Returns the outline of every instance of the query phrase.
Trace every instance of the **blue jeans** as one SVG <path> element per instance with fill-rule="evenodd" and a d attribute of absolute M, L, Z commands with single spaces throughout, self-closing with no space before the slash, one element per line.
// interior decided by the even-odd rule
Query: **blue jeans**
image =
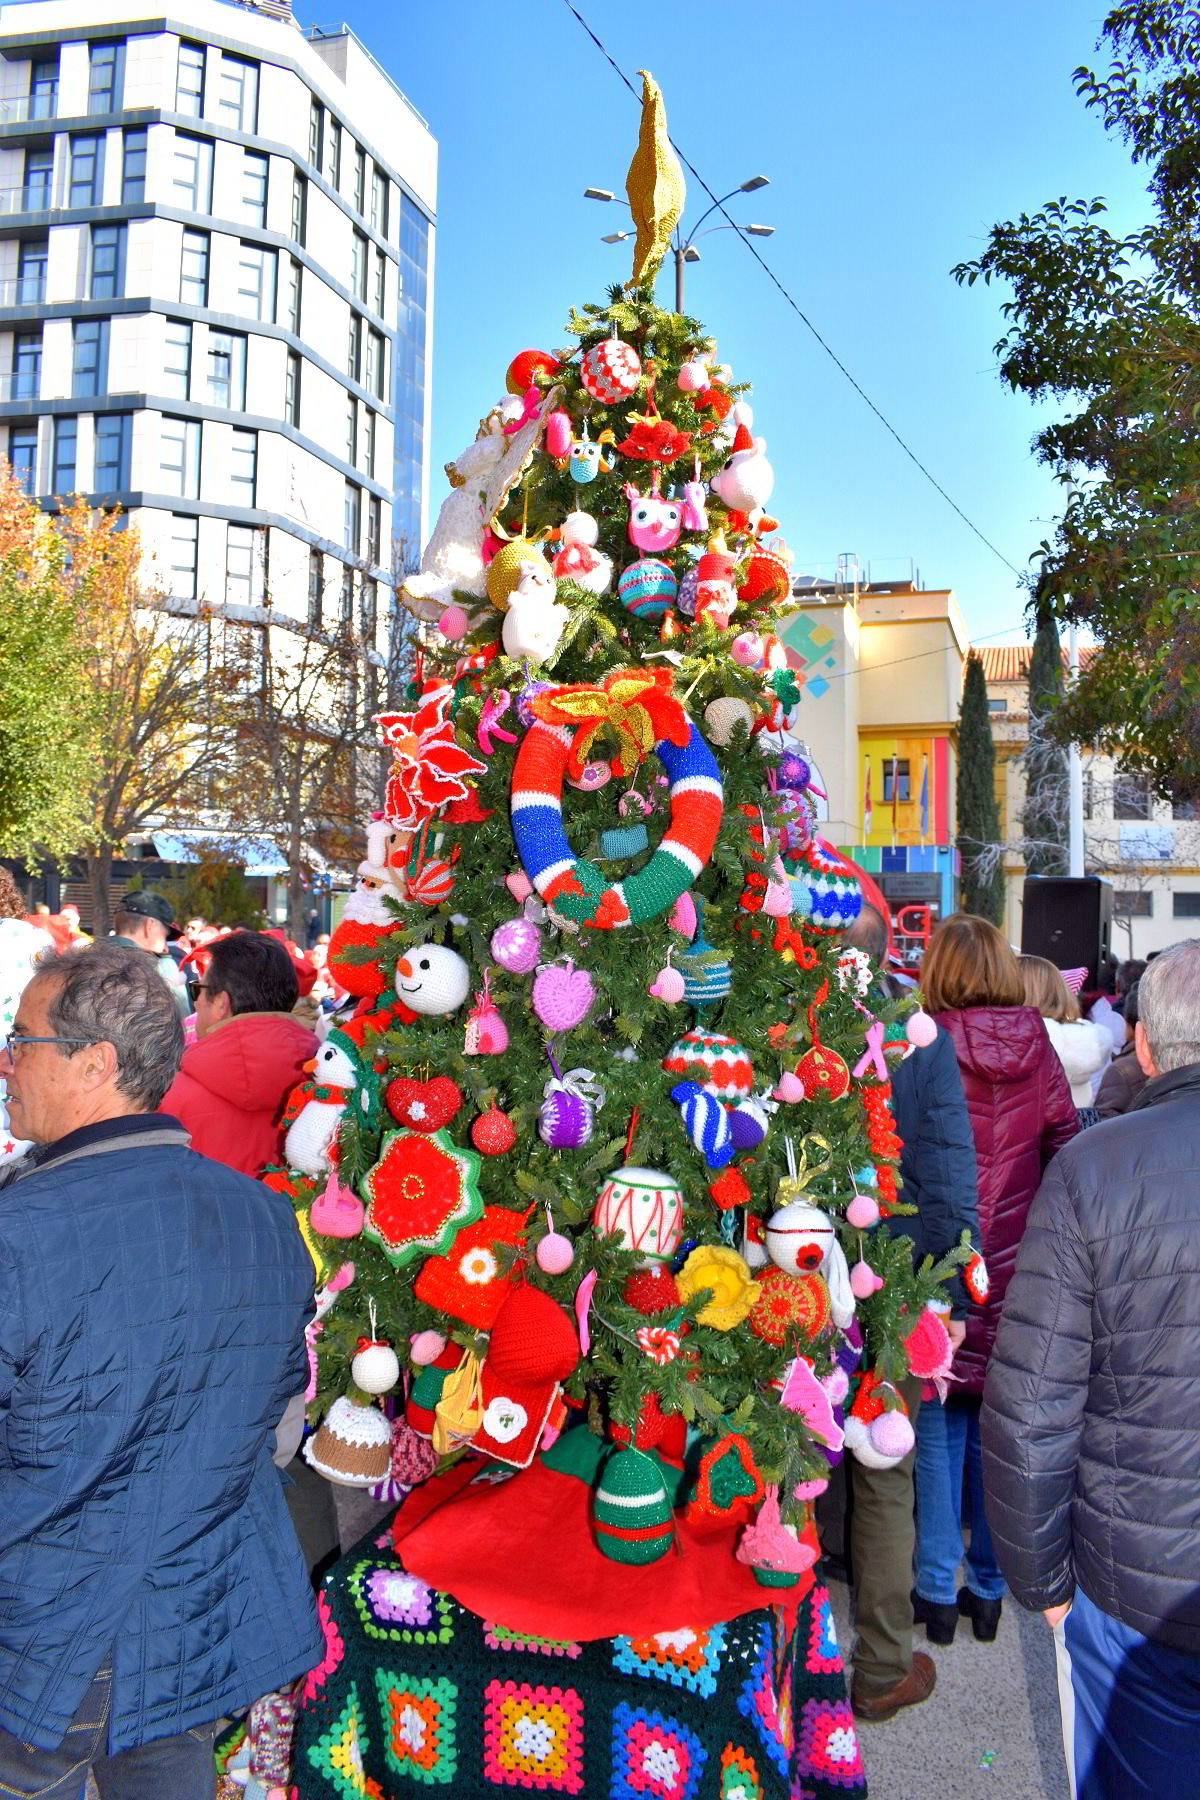
<path fill-rule="evenodd" d="M 155 1740 L 112 1756 L 106 1755 L 111 1697 L 111 1668 L 107 1659 L 94 1679 L 59 1748 L 49 1751 L 32 1747 L 0 1728 L 0 1796 L 18 1796 L 25 1800 L 83 1800 L 89 1766 L 102 1800 L 212 1800 L 216 1790 L 213 1748 L 215 1725 L 191 1730 L 174 1737 Z"/>
<path fill-rule="evenodd" d="M 956 1603 L 959 1565 L 964 1561 L 962 1511 L 965 1473 L 971 1544 L 965 1556 L 967 1589 L 982 1599 L 1001 1599 L 1006 1587 L 995 1557 L 985 1513 L 980 1430 L 980 1399 L 963 1397 L 942 1404 L 935 1399 L 923 1402 L 918 1419 L 915 1479 L 917 1511 L 917 1554 L 916 1591 L 921 1598 L 936 1605 Z"/>

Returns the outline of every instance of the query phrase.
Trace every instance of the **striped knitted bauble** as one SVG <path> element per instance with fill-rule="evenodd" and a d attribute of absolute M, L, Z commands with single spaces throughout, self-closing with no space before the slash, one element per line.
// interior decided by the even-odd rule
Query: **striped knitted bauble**
<path fill-rule="evenodd" d="M 749 1051 L 740 1043 L 726 1034 L 696 1030 L 685 1034 L 675 1041 L 663 1062 L 663 1069 L 680 1079 L 695 1082 L 716 1099 L 734 1104 L 752 1093 L 754 1077 Z"/>
<path fill-rule="evenodd" d="M 651 1564 L 666 1554 L 674 1541 L 673 1513 L 659 1464 L 652 1455 L 632 1448 L 615 1450 L 604 1463 L 592 1503 L 592 1519 L 597 1546 L 603 1554 L 615 1562 L 639 1565 Z"/>
<path fill-rule="evenodd" d="M 628 566 L 619 578 L 618 591 L 623 605 L 636 618 L 663 616 L 675 600 L 677 592 L 677 582 L 674 573 L 668 564 L 658 558 L 643 558 Z"/>
<path fill-rule="evenodd" d="M 811 909 L 807 917 L 809 929 L 822 933 L 842 932 L 859 917 L 863 902 L 862 889 L 855 873 L 825 840 L 814 839 L 788 870 L 799 876 L 807 888 Z"/>

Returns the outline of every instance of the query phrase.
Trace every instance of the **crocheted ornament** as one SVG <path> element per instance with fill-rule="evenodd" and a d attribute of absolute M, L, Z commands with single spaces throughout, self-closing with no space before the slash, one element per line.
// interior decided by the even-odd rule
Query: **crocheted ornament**
<path fill-rule="evenodd" d="M 390 1464 L 391 1425 L 378 1407 L 357 1405 L 341 1395 L 332 1404 L 317 1432 L 303 1444 L 303 1454 L 310 1465 L 332 1482 L 353 1487 L 367 1487 L 387 1476 Z"/>
<path fill-rule="evenodd" d="M 693 1505 L 698 1511 L 736 1522 L 748 1518 L 764 1495 L 764 1484 L 748 1441 L 738 1433 L 728 1433 L 717 1441 L 704 1455 L 699 1464 Z"/>
<path fill-rule="evenodd" d="M 524 1284 L 513 1289 L 496 1316 L 482 1372 L 483 1419 L 472 1439 L 472 1449 L 515 1467 L 526 1467 L 532 1460 L 559 1394 L 561 1383 L 572 1375 L 580 1357 L 580 1342 L 570 1318 L 547 1293 Z"/>
<path fill-rule="evenodd" d="M 797 1200 L 785 1204 L 772 1214 L 766 1225 L 765 1242 L 768 1255 L 777 1268 L 793 1276 L 820 1270 L 837 1238 L 830 1214 L 809 1201 Z"/>
<path fill-rule="evenodd" d="M 635 1251 L 646 1260 L 668 1259 L 681 1242 L 684 1201 L 683 1193 L 671 1176 L 655 1170 L 625 1165 L 612 1174 L 601 1188 L 593 1214 L 593 1226 L 598 1233 L 616 1235 L 624 1248 Z"/>
<path fill-rule="evenodd" d="M 609 929 L 644 922 L 667 910 L 693 883 L 709 859 L 719 831 L 723 809 L 723 786 L 716 759 L 682 709 L 665 717 L 675 737 L 659 736 L 653 744 L 669 780 L 670 820 L 667 832 L 644 867 L 623 883 L 610 884 L 597 867 L 572 852 L 562 821 L 562 786 L 574 753 L 575 735 L 571 728 L 537 719 L 521 744 L 513 770 L 511 797 L 513 835 L 522 863 L 540 896 L 560 914 L 580 924 Z M 543 695 L 536 704 L 544 705 L 551 697 Z"/>
<path fill-rule="evenodd" d="M 683 975 L 668 963 L 655 977 L 648 990 L 650 996 L 668 1005 L 676 1005 L 685 998 L 685 983 Z"/>
<path fill-rule="evenodd" d="M 465 1001 L 470 990 L 470 969 L 464 958 L 447 946 L 426 944 L 410 950 L 396 965 L 395 984 L 401 1000 L 413 1012 L 423 1016 L 443 1016 L 456 1011 Z"/>
<path fill-rule="evenodd" d="M 690 1253 L 676 1278 L 681 1298 L 689 1303 L 707 1290 L 709 1296 L 697 1316 L 697 1323 L 721 1331 L 732 1330 L 748 1317 L 759 1296 L 759 1285 L 752 1280 L 750 1268 L 736 1252 L 725 1247 L 699 1246 Z"/>
<path fill-rule="evenodd" d="M 429 691 L 413 712 L 379 714 L 376 719 L 386 744 L 392 749 L 392 762 L 385 797 L 385 815 L 395 829 L 414 829 L 436 815 L 449 803 L 465 801 L 470 791 L 464 778 L 486 772 L 486 765 L 464 750 L 457 741 L 449 711 L 455 695 L 448 684 Z"/>
<path fill-rule="evenodd" d="M 810 908 L 807 915 L 810 929 L 822 933 L 841 932 L 848 928 L 860 914 L 863 902 L 861 886 L 854 872 L 830 845 L 817 837 L 798 856 L 799 867 L 791 872 L 800 875 L 807 886 Z"/>
<path fill-rule="evenodd" d="M 439 1460 L 430 1443 L 413 1430 L 408 1421 L 402 1418 L 393 1421 L 390 1474 L 392 1482 L 406 1489 L 418 1486 L 434 1472 Z"/>
<path fill-rule="evenodd" d="M 540 930 L 532 920 L 523 917 L 506 921 L 496 928 L 490 940 L 490 952 L 494 961 L 509 973 L 524 975 L 536 967 L 540 956 L 542 939 Z"/>
<path fill-rule="evenodd" d="M 485 978 L 485 989 L 476 996 L 476 1002 L 468 1018 L 464 1042 L 464 1055 L 501 1055 L 508 1049 L 509 1035 L 505 1021 L 491 999 Z"/>
<path fill-rule="evenodd" d="M 672 1089 L 671 1098 L 681 1106 L 684 1127 L 694 1147 L 702 1153 L 709 1169 L 721 1169 L 731 1161 L 735 1153 L 731 1136 L 729 1116 L 724 1107 L 693 1082 L 681 1082 Z"/>
<path fill-rule="evenodd" d="M 497 551 L 488 566 L 486 580 L 488 598 L 497 611 L 506 612 L 515 591 L 530 567 L 536 571 L 539 586 L 544 588 L 549 600 L 553 602 L 555 587 L 553 572 L 540 548 L 528 538 L 518 537 L 507 542 Z"/>
<path fill-rule="evenodd" d="M 684 977 L 685 999 L 699 1011 L 727 997 L 732 988 L 732 973 L 730 961 L 706 942 L 704 937 L 702 907 L 698 910 L 696 931 L 691 946 L 679 953 L 678 964 Z"/>
<path fill-rule="evenodd" d="M 832 1322 L 831 1305 L 828 1287 L 821 1275 L 814 1273 L 793 1275 L 778 1267 L 769 1267 L 758 1278 L 759 1296 L 749 1317 L 749 1325 L 754 1334 L 765 1341 L 782 1346 L 790 1336 L 798 1335 L 807 1342 L 825 1334 Z"/>
<path fill-rule="evenodd" d="M 594 399 L 611 406 L 634 393 L 641 378 L 641 362 L 633 347 L 614 336 L 593 346 L 584 355 L 580 369 L 581 383 Z"/>
<path fill-rule="evenodd" d="M 625 493 L 629 503 L 628 535 L 632 544 L 641 551 L 650 553 L 670 550 L 678 541 L 681 529 L 681 506 L 678 501 L 662 498 L 657 491 L 643 496 L 633 484 L 626 483 Z M 657 489 L 658 476 L 655 471 L 654 484 Z M 675 581 L 672 572 L 671 582 L 674 593 Z"/>
<path fill-rule="evenodd" d="M 435 1362 L 446 1349 L 447 1341 L 443 1334 L 433 1329 L 426 1329 L 416 1333 L 410 1340 L 409 1353 L 411 1362 L 415 1368 L 422 1368 Z"/>
<path fill-rule="evenodd" d="M 484 1208 L 478 1186 L 479 1156 L 472 1150 L 457 1147 L 444 1131 L 428 1135 L 402 1130 L 386 1133 L 379 1160 L 362 1183 L 368 1200 L 365 1234 L 379 1243 L 394 1266 L 401 1266 L 423 1255 L 446 1253 L 462 1226 L 482 1216 Z"/>
<path fill-rule="evenodd" d="M 591 544 L 578 542 L 567 542 L 562 550 L 555 556 L 552 566 L 556 580 L 571 580 L 587 592 L 599 595 L 606 593 L 612 580 L 613 566 L 611 559 Z"/>
<path fill-rule="evenodd" d="M 914 1440 L 904 1400 L 896 1388 L 880 1380 L 873 1370 L 863 1373 L 845 1427 L 845 1448 L 866 1466 L 877 1469 L 892 1467 L 911 1450 Z"/>
<path fill-rule="evenodd" d="M 872 1228 L 878 1221 L 881 1215 L 879 1205 L 873 1197 L 858 1192 L 847 1207 L 846 1216 L 847 1223 L 856 1229 L 863 1230 Z"/>
<path fill-rule="evenodd" d="M 445 859 L 432 859 L 421 864 L 420 868 L 407 880 L 407 897 L 423 905 L 431 907 L 439 905 L 449 898 L 454 886 L 454 875 L 450 865 Z"/>
<path fill-rule="evenodd" d="M 754 1075 L 749 1052 L 739 1041 L 725 1034 L 697 1029 L 683 1035 L 674 1042 L 663 1061 L 664 1070 L 682 1080 L 698 1084 L 708 1094 L 718 1101 L 736 1103 L 752 1092 Z"/>
<path fill-rule="evenodd" d="M 904 1341 L 906 1357 L 911 1375 L 921 1380 L 934 1380 L 945 1376 L 949 1373 L 953 1357 L 953 1347 L 948 1330 L 940 1314 L 927 1306 L 919 1315 L 915 1324 Z"/>
<path fill-rule="evenodd" d="M 452 1248 L 444 1254 L 426 1258 L 413 1285 L 416 1297 L 435 1310 L 484 1331 L 490 1329 L 513 1286 L 512 1259 L 502 1254 L 506 1248 L 525 1245 L 528 1214 L 488 1205 L 482 1217 L 463 1227 L 456 1235 Z"/>
<path fill-rule="evenodd" d="M 679 1333 L 665 1327 L 640 1327 L 635 1333 L 635 1339 L 639 1347 L 659 1366 L 664 1366 L 678 1357 L 682 1350 L 682 1339 Z"/>
<path fill-rule="evenodd" d="M 483 1411 L 481 1377 L 479 1360 L 472 1350 L 468 1349 L 463 1351 L 459 1365 L 447 1375 L 434 1411 L 434 1421 L 431 1439 L 433 1449 L 441 1456 L 456 1452 L 465 1446 L 479 1427 Z"/>
<path fill-rule="evenodd" d="M 938 1029 L 935 1021 L 924 1010 L 919 1009 L 910 1015 L 905 1024 L 905 1036 L 908 1043 L 917 1048 L 927 1047 L 935 1041 Z"/>
<path fill-rule="evenodd" d="M 780 1404 L 784 1409 L 800 1415 L 810 1431 L 830 1451 L 840 1451 L 843 1443 L 843 1432 L 834 1408 L 848 1389 L 848 1382 L 843 1370 L 836 1363 L 830 1376 L 823 1381 L 818 1380 L 812 1362 L 805 1355 L 797 1355 L 780 1384 Z"/>
<path fill-rule="evenodd" d="M 471 1136 L 473 1146 L 484 1155 L 495 1156 L 506 1154 L 515 1146 L 517 1134 L 509 1116 L 493 1104 L 472 1123 Z"/>
<path fill-rule="evenodd" d="M 462 1359 L 461 1347 L 455 1343 L 445 1343 L 432 1362 L 420 1367 L 411 1384 L 405 1407 L 405 1415 L 408 1423 L 414 1432 L 427 1439 L 432 1436 L 435 1420 L 435 1410 L 449 1373 L 459 1367 Z"/>
<path fill-rule="evenodd" d="M 312 1230 L 320 1236 L 348 1239 L 357 1236 L 362 1228 L 365 1214 L 362 1203 L 354 1192 L 343 1184 L 335 1172 L 330 1172 L 323 1192 L 313 1200 L 309 1213 L 309 1223 Z"/>
<path fill-rule="evenodd" d="M 730 1117 L 731 1136 L 736 1150 L 747 1151 L 756 1148 L 766 1137 L 770 1124 L 770 1115 L 763 1099 L 752 1097 L 740 1102 L 732 1111 Z"/>
<path fill-rule="evenodd" d="M 562 1274 L 571 1267 L 574 1259 L 574 1246 L 570 1238 L 555 1230 L 552 1213 L 547 1206 L 548 1230 L 537 1246 L 534 1256 L 538 1266 L 544 1273 L 554 1276 Z"/>
<path fill-rule="evenodd" d="M 794 1530 L 783 1524 L 780 1512 L 778 1487 L 773 1485 L 767 1489 L 755 1520 L 742 1533 L 735 1555 L 738 1561 L 752 1565 L 757 1580 L 764 1586 L 789 1587 L 797 1584 L 801 1576 L 815 1562 L 817 1553 L 811 1545 L 801 1543 Z"/>
<path fill-rule="evenodd" d="M 677 593 L 677 582 L 673 571 L 668 564 L 656 558 L 643 558 L 628 566 L 622 573 L 618 582 L 618 594 L 624 606 L 636 618 L 662 617 L 674 603 Z"/>
<path fill-rule="evenodd" d="M 463 1097 L 458 1087 L 449 1077 L 439 1076 L 426 1081 L 400 1076 L 390 1082 L 386 1091 L 387 1107 L 396 1121 L 419 1132 L 432 1133 L 449 1125 L 462 1107 Z"/>
<path fill-rule="evenodd" d="M 628 861 L 648 849 L 649 841 L 647 828 L 642 822 L 608 829 L 601 833 L 601 850 L 603 858 L 610 861 Z"/>
<path fill-rule="evenodd" d="M 675 1278 L 664 1264 L 636 1271 L 627 1278 L 624 1289 L 625 1302 L 641 1315 L 648 1317 L 678 1309 L 682 1302 Z"/>
<path fill-rule="evenodd" d="M 740 724 L 748 734 L 754 725 L 755 714 L 749 703 L 737 696 L 721 696 L 706 705 L 704 717 L 707 734 L 719 747 L 727 747 L 732 742 L 735 730 Z"/>
<path fill-rule="evenodd" d="M 655 1562 L 669 1551 L 675 1538 L 673 1514 L 660 1466 L 653 1456 L 636 1448 L 615 1449 L 605 1461 L 592 1501 L 592 1520 L 597 1547 L 610 1561 L 641 1566 Z"/>
<path fill-rule="evenodd" d="M 311 1078 L 290 1091 L 280 1123 L 285 1127 L 284 1153 L 288 1168 L 312 1175 L 326 1175 L 336 1154 L 335 1139 L 346 1104 L 350 1101 L 364 1073 L 356 1046 L 336 1028 L 305 1067 Z"/>
<path fill-rule="evenodd" d="M 762 610 L 773 609 L 789 599 L 791 590 L 791 571 L 788 561 L 773 548 L 759 542 L 751 555 L 746 574 L 738 590 L 740 603 L 748 609 Z"/>
<path fill-rule="evenodd" d="M 964 1270 L 964 1280 L 969 1296 L 977 1305 L 985 1304 L 990 1291 L 990 1280 L 985 1262 L 981 1254 L 977 1252 L 971 1256 Z"/>
<path fill-rule="evenodd" d="M 867 1299 L 884 1286 L 884 1282 L 861 1256 L 851 1271 L 850 1278 L 851 1291 L 856 1299 Z"/>
<path fill-rule="evenodd" d="M 543 1102 L 539 1112 L 538 1132 L 543 1141 L 556 1150 L 581 1148 L 590 1141 L 594 1126 L 595 1114 L 604 1101 L 604 1090 L 596 1083 L 592 1070 L 585 1068 L 571 1069 L 563 1076 L 551 1057 L 556 1076 L 545 1084 Z"/>
<path fill-rule="evenodd" d="M 731 1167 L 726 1169 L 709 1187 L 709 1194 L 715 1205 L 722 1211 L 728 1211 L 748 1204 L 751 1198 L 750 1188 L 740 1170 Z"/>
<path fill-rule="evenodd" d="M 593 1004 L 595 992 L 592 976 L 586 969 L 576 968 L 572 960 L 568 958 L 562 961 L 543 966 L 535 978 L 532 991 L 533 1010 L 541 1023 L 552 1033 L 568 1032 L 582 1022 Z"/>
<path fill-rule="evenodd" d="M 506 391 L 519 398 L 524 396 L 531 386 L 536 386 L 539 374 L 550 379 L 561 370 L 561 361 L 550 353 L 536 349 L 526 349 L 516 355 L 511 361 L 506 373 Z"/>

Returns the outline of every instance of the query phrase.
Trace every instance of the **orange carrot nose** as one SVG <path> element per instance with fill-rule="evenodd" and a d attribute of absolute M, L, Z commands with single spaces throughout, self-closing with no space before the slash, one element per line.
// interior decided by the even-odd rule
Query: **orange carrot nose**
<path fill-rule="evenodd" d="M 310 1074 L 315 1073 L 316 1067 L 316 1059 L 314 1058 L 309 1060 L 302 1065 L 303 1072 Z"/>
<path fill-rule="evenodd" d="M 412 967 L 410 963 L 407 959 L 402 959 L 398 962 L 396 973 L 406 978 L 410 978 L 413 973 Z"/>

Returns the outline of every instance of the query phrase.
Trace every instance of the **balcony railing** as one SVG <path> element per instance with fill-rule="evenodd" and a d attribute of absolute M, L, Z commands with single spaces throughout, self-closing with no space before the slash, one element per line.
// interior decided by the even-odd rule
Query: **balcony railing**
<path fill-rule="evenodd" d="M 50 210 L 52 197 L 49 184 L 39 184 L 0 188 L 0 215 Z"/>
<path fill-rule="evenodd" d="M 40 395 L 40 370 L 18 370 L 0 375 L 0 402 L 37 399 Z"/>
<path fill-rule="evenodd" d="M 44 270 L 35 274 L 31 273 L 0 279 L 0 307 L 26 306 L 44 303 L 46 290 L 46 278 Z"/>
<path fill-rule="evenodd" d="M 58 92 L 56 85 L 52 90 L 18 96 L 0 98 L 0 124 L 12 124 L 33 121 L 54 119 L 57 115 Z"/>

